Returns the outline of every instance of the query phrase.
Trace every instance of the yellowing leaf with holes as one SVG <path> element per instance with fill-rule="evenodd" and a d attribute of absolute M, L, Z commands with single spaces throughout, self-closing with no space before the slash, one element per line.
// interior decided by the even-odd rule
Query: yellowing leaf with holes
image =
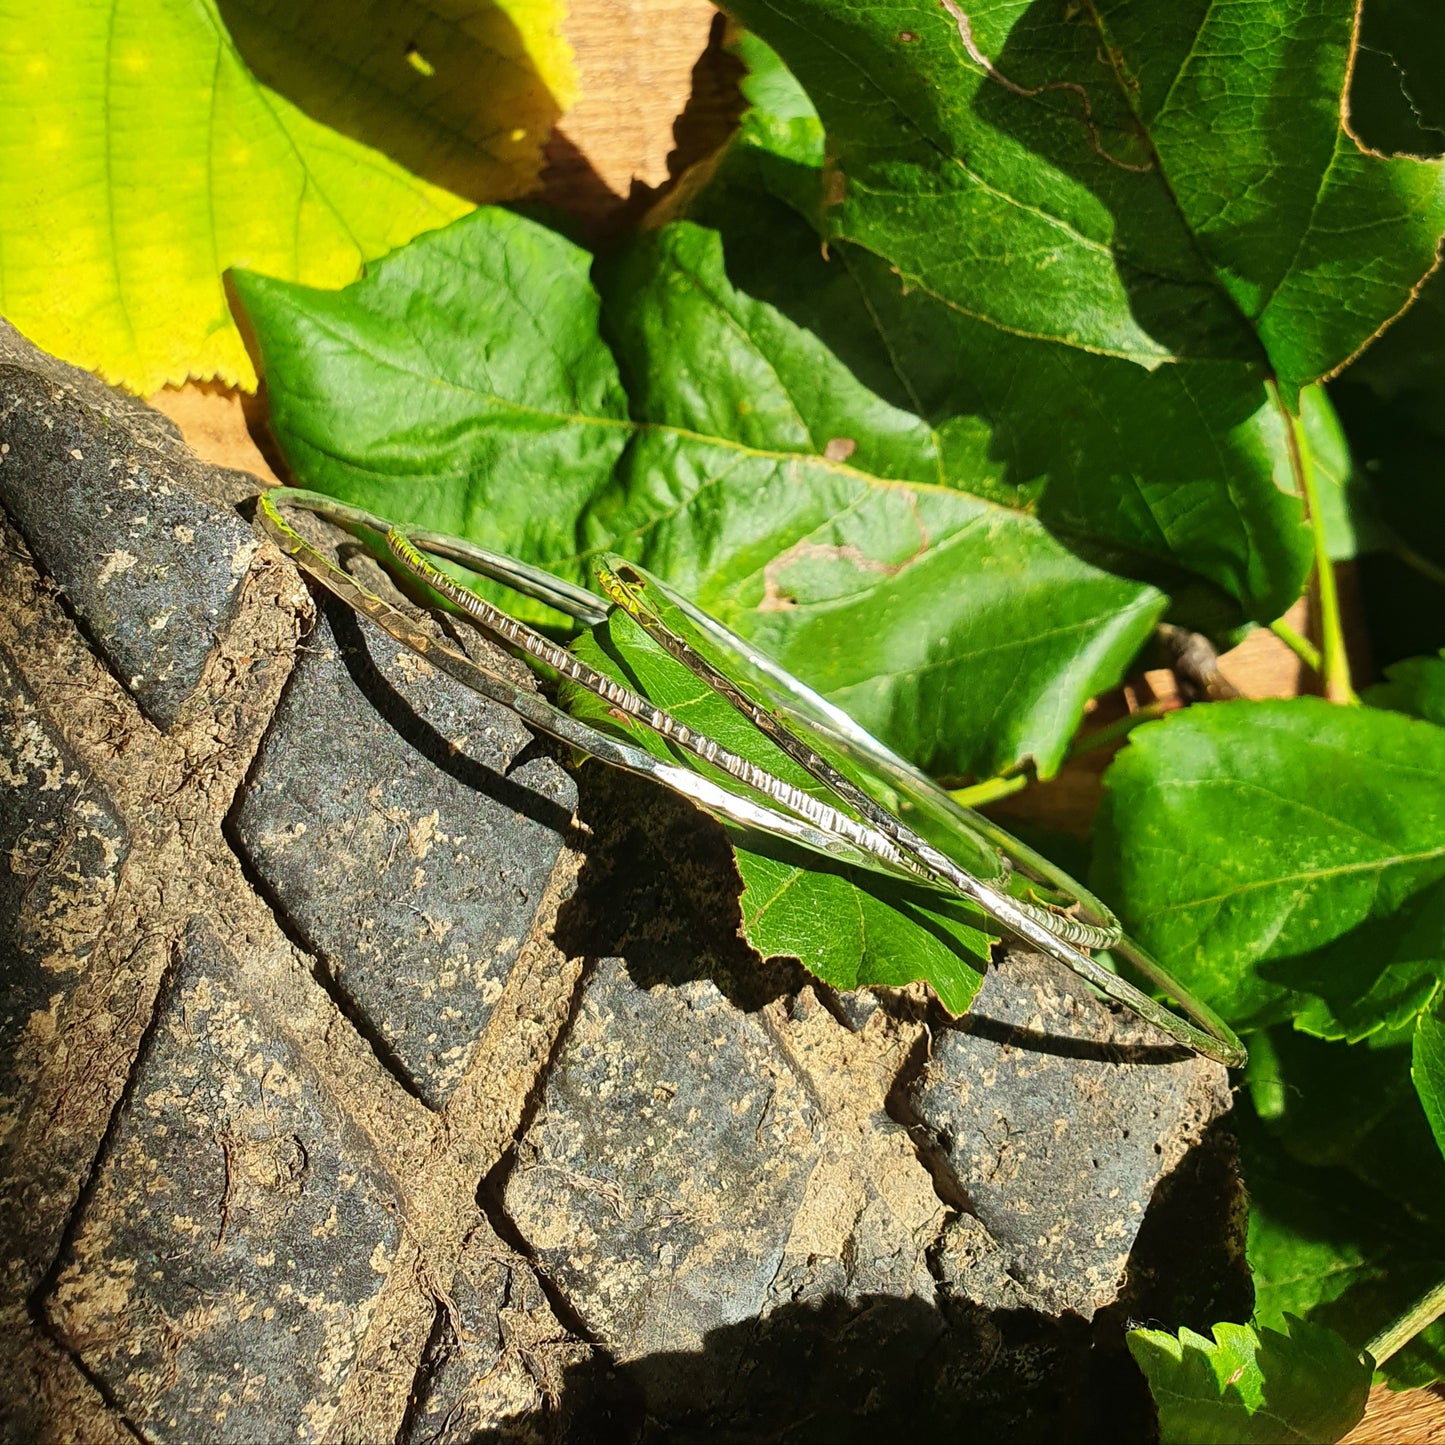
<path fill-rule="evenodd" d="M 238 265 L 325 287 L 353 280 L 364 262 L 467 211 L 470 202 L 407 172 L 385 154 L 322 125 L 257 80 L 241 58 L 212 0 L 0 0 L 0 312 L 42 347 L 143 393 L 194 375 L 254 386 L 254 373 L 230 314 L 222 276 Z M 422 86 L 427 79 L 404 50 L 399 59 Z M 506 193 L 527 188 L 520 170 Z M 374 137 L 385 144 L 384 115 Z"/>

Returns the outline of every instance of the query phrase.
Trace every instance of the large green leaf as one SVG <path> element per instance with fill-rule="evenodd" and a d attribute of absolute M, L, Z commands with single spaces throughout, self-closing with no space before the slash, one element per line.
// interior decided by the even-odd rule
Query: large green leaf
<path fill-rule="evenodd" d="M 978 986 L 992 940 L 981 915 L 967 904 L 950 902 L 939 893 L 831 861 L 730 826 L 736 861 L 744 886 L 741 902 L 743 936 L 763 956 L 793 956 L 822 981 L 844 990 L 864 985 L 902 985 L 921 979 L 929 983 L 950 1013 L 964 1013 Z M 579 639 L 573 650 L 593 668 L 638 691 L 684 723 L 802 789 L 818 795 L 816 782 L 722 699 L 659 648 L 624 612 L 614 612 L 607 623 Z M 595 695 L 577 686 L 564 686 L 562 695 L 570 711 L 605 730 L 620 732 L 664 759 L 672 757 L 669 746 L 644 728 L 629 725 Z"/>
<path fill-rule="evenodd" d="M 825 250 L 818 239 L 826 190 L 821 124 L 775 54 L 750 36 L 740 48 L 751 69 L 746 91 L 753 106 L 708 186 L 686 192 L 686 213 L 722 232 L 731 279 L 818 334 L 877 393 L 933 423 L 954 466 L 992 479 L 998 494 L 1032 507 L 1055 533 L 1119 570 L 1172 584 L 1181 573 L 1208 579 L 1258 621 L 1275 619 L 1298 597 L 1309 567 L 1309 542 L 1291 474 L 1283 413 L 1268 392 L 1261 363 L 1182 362 L 1153 370 L 1054 341 L 1006 333 L 901 280 L 886 260 L 832 235 Z M 1320 470 L 1345 470 L 1340 439 L 1324 400 L 1312 392 L 1304 415 Z M 1049 277 L 1030 282 L 1042 293 L 1055 282 Z"/>
<path fill-rule="evenodd" d="M 325 287 L 355 278 L 362 263 L 468 210 L 467 201 L 409 174 L 380 151 L 340 135 L 257 81 L 238 54 L 211 0 L 0 0 L 0 312 L 44 348 L 144 393 L 193 375 L 253 386 L 254 372 L 228 309 L 222 273 L 234 264 Z M 410 92 L 370 103 L 370 134 L 379 144 L 414 129 L 432 85 L 408 66 L 402 45 L 374 52 L 376 66 L 396 65 L 413 78 Z M 515 170 L 495 197 L 527 189 L 536 165 Z M 559 44 L 545 30 L 550 4 L 532 38 L 539 50 Z"/>
<path fill-rule="evenodd" d="M 1370 0 L 1362 9 L 1350 95 L 1350 125 L 1366 147 L 1383 152 L 1435 155 L 1445 152 L 1445 28 L 1434 0 Z"/>
<path fill-rule="evenodd" d="M 1331 1442 L 1339 1440 L 1363 1417 L 1372 1370 L 1346 1342 L 1329 1330 L 1295 1319 L 1286 1319 L 1280 1329 L 1224 1323 L 1214 1325 L 1211 1339 L 1184 1328 L 1177 1336 L 1151 1329 L 1133 1330 L 1128 1337 L 1130 1351 L 1146 1375 L 1158 1409 L 1161 1445 L 1280 1445 L 1284 1442 Z"/>
<path fill-rule="evenodd" d="M 1365 499 L 1385 528 L 1360 564 L 1361 589 L 1371 651 L 1378 665 L 1437 650 L 1445 641 L 1445 512 L 1439 505 L 1440 462 L 1445 440 L 1445 273 L 1436 268 L 1411 308 L 1332 386 L 1368 488 Z M 1380 150 L 1439 155 L 1445 148 L 1445 24 L 1434 0 L 1370 0 L 1364 9 L 1351 94 L 1351 122 L 1366 143 Z"/>
<path fill-rule="evenodd" d="M 1001 331 L 1157 367 L 1183 358 L 1267 362 L 1287 395 L 1339 367 L 1405 306 L 1432 262 L 1445 219 L 1445 188 L 1436 162 L 1367 155 L 1343 127 L 1341 110 L 1352 50 L 1353 0 L 1331 0 L 1307 7 L 1255 0 L 1225 6 L 1194 0 L 1161 11 L 1147 0 L 1113 0 L 1084 7 L 999 0 L 921 8 L 916 14 L 844 0 L 735 0 L 734 11 L 780 51 L 820 109 L 838 171 L 830 230 L 888 260 L 908 284 Z"/>
<path fill-rule="evenodd" d="M 1385 335 L 1351 366 L 1341 381 L 1366 387 L 1379 399 L 1401 402 L 1403 411 L 1426 433 L 1437 438 L 1445 434 L 1445 415 L 1440 408 L 1440 398 L 1445 392 L 1445 273 L 1437 270 L 1424 284 L 1415 303 Z"/>
<path fill-rule="evenodd" d="M 484 211 L 413 243 L 337 294 L 241 275 L 236 283 L 259 338 L 275 428 L 292 468 L 307 484 L 393 517 L 460 533 L 579 578 L 590 555 L 611 548 L 651 567 L 923 765 L 954 773 L 989 773 L 1032 755 L 1045 775 L 1055 768 L 1091 694 L 1116 682 L 1164 605 L 1158 592 L 1099 570 L 1061 545 L 1017 499 L 1010 506 L 952 463 L 927 423 L 868 392 L 816 337 L 729 283 L 716 234 L 687 222 L 672 224 L 599 269 L 604 345 L 584 254 L 547 230 L 503 212 Z"/>
<path fill-rule="evenodd" d="M 1445 1168 L 1411 1076 L 1411 1029 L 1379 1034 L 1357 1045 L 1321 1040 L 1280 1026 L 1255 1036 L 1247 1078 L 1268 1133 L 1303 1165 L 1346 1170 L 1365 1185 L 1403 1206 L 1415 1218 L 1445 1225 Z"/>
<path fill-rule="evenodd" d="M 369 267 L 363 280 L 338 292 L 315 291 L 240 271 L 233 280 L 258 339 L 271 408 L 271 422 L 294 473 L 308 484 L 405 522 L 424 523 L 541 561 L 574 556 L 579 519 L 593 498 L 607 487 L 633 431 L 612 355 L 598 333 L 599 300 L 587 276 L 591 257 L 546 229 L 503 210 L 481 210 Z"/>
<path fill-rule="evenodd" d="M 1097 888 L 1178 976 L 1238 1025 L 1297 1015 L 1297 1025 L 1328 1037 L 1356 1038 L 1410 1018 L 1430 1003 L 1445 966 L 1445 730 L 1395 713 L 1297 699 L 1287 702 L 1214 704 L 1138 729 L 1109 770 L 1094 854 Z"/>
<path fill-rule="evenodd" d="M 1363 1348 L 1445 1275 L 1445 1250 L 1438 1225 L 1419 1222 L 1393 1198 L 1342 1167 L 1307 1165 L 1253 1118 L 1246 1102 L 1236 1113 L 1242 1168 L 1249 1190 L 1248 1259 L 1254 1277 L 1256 1319 L 1276 1328 L 1287 1314 L 1299 1315 L 1335 1330 L 1357 1348 Z M 1396 1385 L 1423 1386 L 1445 1376 L 1445 1328 L 1438 1323 L 1426 1329 L 1382 1368 Z M 1251 1089 L 1256 1102 L 1269 1106 L 1270 1083 L 1261 1035 L 1251 1036 Z M 1281 1078 L 1273 1090 L 1281 1100 L 1294 1081 Z"/>
<path fill-rule="evenodd" d="M 1393 662 L 1445 646 L 1445 509 L 1440 506 L 1441 459 L 1445 451 L 1445 272 L 1438 270 L 1426 282 L 1414 306 L 1331 387 L 1360 467 L 1362 499 L 1382 525 L 1370 553 L 1360 560 L 1360 584 L 1371 652 L 1377 664 Z M 1413 61 L 1445 44 L 1445 29 L 1438 6 L 1414 16 L 1419 39 L 1406 54 Z M 1417 91 L 1422 74 L 1413 65 L 1408 75 L 1398 78 L 1395 96 L 1406 81 Z M 1438 89 L 1440 77 L 1426 67 L 1423 73 Z M 1413 8 L 1391 0 L 1386 11 Z"/>
<path fill-rule="evenodd" d="M 1411 308 L 1347 370 L 1339 388 L 1387 517 L 1403 538 L 1437 564 L 1445 563 L 1445 535 L 1437 527 L 1438 457 L 1445 426 L 1445 274 L 1438 267 L 1425 282 Z M 1445 150 L 1445 21 L 1434 0 L 1370 0 L 1363 10 L 1351 95 L 1351 122 L 1366 143 L 1378 149 L 1437 155 Z"/>

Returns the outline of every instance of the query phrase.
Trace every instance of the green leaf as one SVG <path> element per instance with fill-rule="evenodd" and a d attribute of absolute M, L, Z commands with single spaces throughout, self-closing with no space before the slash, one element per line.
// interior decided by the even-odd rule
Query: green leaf
<path fill-rule="evenodd" d="M 44 348 L 143 393 L 197 375 L 252 387 L 255 375 L 228 308 L 222 273 L 235 264 L 319 286 L 338 286 L 356 277 L 362 263 L 469 210 L 467 201 L 409 174 L 381 152 L 334 132 L 258 81 L 243 62 L 211 0 L 0 0 L 0 312 Z M 372 52 L 368 94 L 369 134 L 379 145 L 416 134 L 429 87 L 405 62 L 405 36 Z M 492 195 L 514 194 L 529 187 L 536 170 L 520 167 Z M 452 44 L 439 20 L 417 8 L 418 32 Z M 531 35 L 537 48 L 557 47 L 544 31 L 554 9 L 548 0 Z M 522 51 L 512 58 L 520 83 L 542 89 Z M 353 21 L 353 44 L 374 44 L 377 35 Z"/>
<path fill-rule="evenodd" d="M 1445 1277 L 1445 1251 L 1438 1226 L 1414 1219 L 1398 1202 L 1342 1167 L 1304 1165 L 1252 1117 L 1246 1100 L 1234 1120 L 1241 1147 L 1241 1170 L 1248 1183 L 1249 1211 L 1247 1254 L 1254 1280 L 1256 1319 L 1276 1327 L 1290 1313 L 1335 1330 L 1355 1347 L 1362 1348 L 1406 1312 L 1427 1289 Z M 1445 1377 L 1445 1328 L 1438 1323 L 1426 1329 L 1381 1368 L 1394 1385 L 1420 1387 Z M 1261 1067 L 1269 1050 L 1263 1035 L 1251 1035 L 1251 1089 L 1258 1104 L 1262 1092 Z M 1278 1090 L 1281 1096 L 1292 1086 L 1281 1079 Z"/>
<path fill-rule="evenodd" d="M 292 471 L 307 484 L 400 521 L 427 524 L 539 562 L 575 555 L 579 517 L 609 480 L 633 432 L 612 354 L 598 335 L 599 300 L 588 278 L 590 256 L 551 232 L 510 212 L 486 208 L 368 267 L 364 279 L 338 292 L 312 290 L 241 271 L 233 283 L 256 332 L 271 405 L 271 421 Z"/>
<path fill-rule="evenodd" d="M 1380 400 L 1401 402 L 1403 411 L 1422 430 L 1435 438 L 1445 434 L 1445 419 L 1438 402 L 1445 389 L 1445 272 L 1437 271 L 1425 281 L 1414 304 L 1385 335 L 1350 367 L 1342 380 L 1366 387 Z"/>
<path fill-rule="evenodd" d="M 785 8 L 764 0 L 736 0 L 735 13 L 781 52 L 817 105 L 840 176 L 830 231 L 888 260 L 910 285 L 1003 332 L 1155 367 L 1182 359 L 1267 361 L 1290 402 L 1301 387 L 1340 367 L 1401 309 L 1432 264 L 1445 217 L 1445 195 L 1438 163 L 1366 154 L 1341 124 L 1356 5 L 1333 0 L 1305 11 L 1264 0 L 1221 7 L 1199 0 L 1172 9 L 1166 23 L 1146 0 L 1117 0 L 1081 8 L 998 0 L 926 9 L 914 16 L 846 0 L 802 0 Z"/>
<path fill-rule="evenodd" d="M 1372 706 L 1408 714 L 1445 727 L 1445 652 L 1437 657 L 1410 658 L 1394 664 L 1385 670 L 1387 680 L 1368 689 L 1362 694 L 1364 701 Z"/>
<path fill-rule="evenodd" d="M 928 982 L 949 1014 L 966 1012 L 987 964 L 989 937 L 979 929 L 985 921 L 962 905 L 948 906 L 935 894 L 887 884 L 860 872 L 818 866 L 814 860 L 780 849 L 772 850 L 756 841 L 735 844 L 735 855 L 744 886 L 741 902 L 744 938 L 763 956 L 790 956 L 827 983 L 844 990 L 862 986 L 903 986 L 919 979 Z"/>
<path fill-rule="evenodd" d="M 1413 1217 L 1445 1225 L 1445 1161 L 1440 1158 L 1411 1078 L 1411 1039 L 1413 1028 L 1378 1035 L 1356 1045 L 1324 1041 L 1280 1027 L 1254 1036 L 1261 1047 L 1252 1054 L 1247 1078 L 1270 1135 L 1303 1165 L 1343 1168 L 1367 1186 L 1404 1206 Z"/>
<path fill-rule="evenodd" d="M 795 956 L 811 973 L 838 989 L 927 981 L 951 1014 L 964 1013 L 977 989 L 992 941 L 981 914 L 966 904 L 947 900 L 939 893 L 833 862 L 729 825 L 744 890 L 741 899 L 743 935 L 762 956 Z M 573 651 L 589 666 L 636 690 L 681 721 L 792 784 L 818 795 L 816 782 L 729 705 L 659 648 L 625 612 L 614 611 L 607 623 L 578 639 Z M 666 760 L 672 757 L 671 747 L 645 728 L 620 721 L 599 697 L 577 686 L 565 683 L 561 693 L 568 710 L 601 729 L 620 733 Z M 720 783 L 738 789 L 724 774 L 702 767 Z M 833 759 L 844 772 L 855 773 L 842 759 Z"/>
<path fill-rule="evenodd" d="M 750 32 L 741 32 L 730 46 L 747 69 L 739 87 L 749 106 L 741 118 L 730 148 L 762 157 L 772 156 L 811 169 L 821 168 L 825 159 L 825 137 L 822 123 L 810 99 L 773 50 Z"/>
<path fill-rule="evenodd" d="M 685 198 L 688 214 L 722 232 L 732 280 L 819 335 L 877 394 L 931 422 L 954 468 L 992 479 L 993 495 L 1033 508 L 1054 533 L 1110 568 L 1174 587 L 1181 574 L 1207 579 L 1258 621 L 1272 621 L 1298 598 L 1310 566 L 1309 540 L 1291 471 L 1282 411 L 1267 390 L 1263 365 L 1183 362 L 1154 370 L 1047 340 L 1011 335 L 901 280 L 886 260 L 831 236 L 826 250 L 818 243 L 825 192 L 820 128 L 809 144 L 795 83 L 767 47 L 751 37 L 743 53 L 753 68 L 752 109 L 710 184 Z M 1327 405 L 1313 392 L 1304 416 L 1319 470 L 1344 469 L 1348 463 Z"/>
<path fill-rule="evenodd" d="M 244 61 L 258 80 L 292 100 L 316 120 L 391 157 L 414 174 L 476 203 L 525 195 L 536 185 L 552 124 L 576 99 L 577 79 L 571 52 L 562 36 L 564 0 L 391 0 L 368 11 L 364 24 L 350 0 L 314 0 L 300 7 L 269 0 L 217 0 L 217 5 Z"/>
<path fill-rule="evenodd" d="M 650 567 L 922 765 L 947 773 L 992 773 L 1032 755 L 1045 775 L 1056 769 L 1088 697 L 1116 682 L 1164 606 L 1158 592 L 1100 571 L 1060 544 L 1017 499 L 1010 506 L 949 460 L 931 427 L 866 390 L 817 338 L 729 283 L 716 234 L 687 222 L 670 225 L 599 268 L 604 346 L 584 254 L 547 230 L 503 212 L 483 211 L 395 253 L 342 293 L 323 293 L 243 274 L 235 282 L 259 339 L 275 429 L 294 473 L 307 484 L 392 517 L 459 533 L 582 580 L 587 557 L 612 549 Z"/>
<path fill-rule="evenodd" d="M 1339 1440 L 1363 1417 L 1372 1373 L 1353 1348 L 1332 1331 L 1295 1319 L 1287 1319 L 1280 1330 L 1221 1322 L 1213 1327 L 1212 1339 L 1184 1328 L 1177 1337 L 1158 1330 L 1133 1330 L 1128 1337 L 1129 1349 L 1147 1378 L 1158 1407 L 1162 1445 L 1277 1445 L 1281 1442 L 1331 1442 Z"/>
<path fill-rule="evenodd" d="M 1445 1024 L 1437 1013 L 1426 1013 L 1418 1020 L 1412 1044 L 1411 1076 L 1437 1145 L 1445 1153 Z"/>
<path fill-rule="evenodd" d="M 1445 642 L 1445 510 L 1439 506 L 1439 459 L 1445 442 L 1445 275 L 1438 271 L 1428 279 L 1413 307 L 1332 386 L 1365 486 L 1365 499 L 1378 521 L 1372 550 L 1360 560 L 1359 577 L 1371 652 L 1378 666 L 1439 649 Z M 1445 31 L 1436 21 L 1429 30 L 1445 41 Z"/>
<path fill-rule="evenodd" d="M 1445 510 L 1438 505 L 1439 457 L 1445 433 L 1445 274 L 1438 269 L 1425 280 L 1414 303 L 1331 387 L 1359 465 L 1353 489 L 1372 515 L 1372 536 L 1357 569 L 1370 653 L 1378 666 L 1439 649 L 1445 640 Z M 1445 146 L 1445 26 L 1432 0 L 1370 0 L 1363 8 L 1350 100 L 1352 125 L 1365 144 L 1380 150 L 1439 155 Z"/>
<path fill-rule="evenodd" d="M 1426 723 L 1375 709 L 1335 707 L 1307 698 L 1280 702 L 1211 704 L 1138 729 L 1108 772 L 1094 851 L 1096 891 L 1117 905 L 1128 926 L 1189 986 L 1238 1026 L 1298 1015 L 1298 1025 L 1328 1037 L 1357 1038 L 1408 1019 L 1430 1004 L 1445 969 L 1445 731 Z"/>
<path fill-rule="evenodd" d="M 1340 1039 L 1352 1042 L 1405 1027 L 1439 995 L 1445 941 L 1445 885 L 1434 883 L 1419 890 L 1393 911 L 1360 925 L 1309 955 L 1263 966 L 1262 974 L 1294 989 L 1295 1027 L 1325 1039 Z"/>
<path fill-rule="evenodd" d="M 1445 150 L 1445 31 L 1433 0 L 1372 0 L 1363 7 L 1350 92 L 1350 125 L 1364 144 L 1374 150 L 1436 156 Z"/>

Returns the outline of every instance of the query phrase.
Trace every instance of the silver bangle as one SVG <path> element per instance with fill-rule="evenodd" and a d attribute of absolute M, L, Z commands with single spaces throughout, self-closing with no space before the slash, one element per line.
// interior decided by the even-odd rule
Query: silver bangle
<path fill-rule="evenodd" d="M 593 670 L 557 643 L 478 596 L 437 567 L 430 557 L 452 561 L 593 627 L 611 615 L 608 602 L 542 570 L 451 535 L 405 527 L 316 492 L 279 487 L 260 494 L 256 520 L 265 533 L 325 588 L 452 677 L 515 712 L 525 723 L 599 761 L 660 782 L 720 819 L 785 839 L 822 856 L 967 899 L 989 918 L 1191 1050 L 1231 1067 L 1243 1066 L 1247 1052 L 1230 1027 L 1124 933 L 1113 914 L 1081 885 L 990 820 L 959 806 L 937 785 L 862 729 L 855 721 L 688 600 L 633 563 L 607 556 L 596 569 L 601 587 L 651 638 L 817 781 L 812 791 L 787 782 L 680 721 L 640 694 Z M 454 606 L 477 627 L 599 696 L 613 714 L 721 771 L 739 792 L 571 716 L 542 697 L 448 647 L 331 561 L 285 519 L 280 508 L 289 506 L 373 535 L 404 573 Z M 1183 1017 L 1083 951 L 1106 948 L 1176 1002 Z M 1031 882 L 1068 898 L 1063 906 L 1027 896 Z M 708 658 L 708 650 L 725 655 L 726 669 Z"/>

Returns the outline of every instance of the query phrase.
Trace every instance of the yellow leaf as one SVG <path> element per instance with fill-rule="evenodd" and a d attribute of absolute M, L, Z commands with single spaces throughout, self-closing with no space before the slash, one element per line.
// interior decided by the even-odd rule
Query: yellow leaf
<path fill-rule="evenodd" d="M 216 0 L 223 19 L 254 76 L 303 105 L 307 113 L 356 140 L 375 146 L 423 178 L 478 203 L 519 196 L 533 187 L 542 162 L 542 148 L 557 117 L 576 97 L 572 54 L 560 36 L 564 0 L 307 0 Z"/>
<path fill-rule="evenodd" d="M 469 200 L 409 173 L 388 156 L 313 119 L 251 74 L 210 0 L 0 0 L 0 312 L 43 348 L 144 394 L 194 375 L 253 387 L 256 379 L 227 304 L 223 274 L 231 265 L 327 288 L 354 280 L 363 263 L 471 209 Z M 521 38 L 509 63 L 568 92 L 571 59 L 555 39 L 535 67 Z M 509 9 L 527 8 L 540 35 L 555 17 L 558 0 L 508 0 Z M 497 174 L 501 194 L 516 194 L 535 177 L 536 161 Z M 396 61 L 419 87 L 457 78 L 449 67 L 428 79 L 402 51 Z M 496 29 L 497 6 L 473 4 L 472 20 L 488 12 Z M 392 97 L 392 116 L 405 112 L 404 98 Z M 374 136 L 386 144 L 384 114 Z M 505 14 L 507 35 L 521 35 Z"/>

